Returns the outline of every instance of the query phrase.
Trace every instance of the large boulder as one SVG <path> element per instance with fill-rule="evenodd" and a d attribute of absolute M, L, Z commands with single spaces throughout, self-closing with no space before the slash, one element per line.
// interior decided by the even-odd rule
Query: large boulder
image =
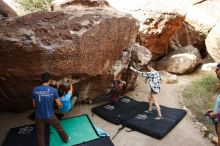
<path fill-rule="evenodd" d="M 178 74 L 185 74 L 193 72 L 197 66 L 201 63 L 201 57 L 199 52 L 198 49 L 190 45 L 191 46 L 187 46 L 178 50 L 176 50 L 172 52 L 166 56 L 161 60 L 158 63 L 157 69 L 160 70 L 165 70 L 168 72 Z"/>
<path fill-rule="evenodd" d="M 109 81 L 110 72 L 115 60 L 119 58 L 121 53 L 124 48 L 128 48 L 135 40 L 138 29 L 138 24 L 136 20 L 129 15 L 115 11 L 100 9 L 90 9 L 86 10 L 74 10 L 67 12 L 39 12 L 8 20 L 1 21 L 0 26 L 0 105 L 0 111 L 14 111 L 19 112 L 31 107 L 31 93 L 33 88 L 40 84 L 40 75 L 44 72 L 49 71 L 57 80 L 67 76 L 81 80 L 78 84 L 82 86 L 81 91 L 89 97 L 97 96 L 97 90 L 102 90 Z"/>
<path fill-rule="evenodd" d="M 168 46 L 170 39 L 175 32 L 175 31 L 179 29 L 183 22 L 185 17 L 182 15 L 175 13 L 170 13 L 164 12 L 166 13 L 150 13 L 153 15 L 149 16 L 148 17 L 143 23 L 142 21 L 141 27 L 140 27 L 137 41 L 142 45 L 149 49 L 151 52 L 153 57 L 152 58 L 153 60 L 165 55 L 168 51 Z"/>
<path fill-rule="evenodd" d="M 220 20 L 212 29 L 209 33 L 205 41 L 207 49 L 207 50 L 209 54 L 216 62 L 220 62 Z"/>

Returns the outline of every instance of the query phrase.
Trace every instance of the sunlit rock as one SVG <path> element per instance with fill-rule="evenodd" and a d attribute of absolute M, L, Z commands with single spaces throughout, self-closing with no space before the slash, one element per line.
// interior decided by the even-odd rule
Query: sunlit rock
<path fill-rule="evenodd" d="M 207 49 L 207 50 L 209 54 L 216 62 L 220 62 L 220 20 L 212 29 L 209 33 L 205 41 Z"/>

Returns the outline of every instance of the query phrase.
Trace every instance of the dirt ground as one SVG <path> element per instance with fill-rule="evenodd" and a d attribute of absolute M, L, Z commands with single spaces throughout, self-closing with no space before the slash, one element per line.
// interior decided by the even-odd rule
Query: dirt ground
<path fill-rule="evenodd" d="M 206 138 L 202 137 L 201 133 L 187 113 L 181 122 L 173 129 L 172 129 L 170 133 L 161 140 L 156 139 L 140 133 L 135 131 L 130 132 L 126 132 L 127 128 L 124 129 L 114 138 L 113 143 L 117 146 L 215 146 Z M 169 107 L 182 108 L 180 101 L 179 94 L 181 89 L 183 89 L 184 85 L 193 79 L 194 79 L 194 76 L 178 76 L 178 83 L 174 84 L 167 84 L 161 83 L 161 92 L 158 96 L 159 103 Z M 28 124 L 35 123 L 27 118 L 30 113 L 32 113 L 32 109 L 28 111 L 23 113 L 16 114 L 14 113 L 0 113 L 0 144 L 1 146 L 10 128 L 24 125 Z M 97 106 L 98 104 L 86 105 L 82 105 L 80 104 L 75 106 L 73 110 L 69 113 L 64 116 L 69 117 L 79 115 L 85 113 L 89 115 L 93 123 L 107 132 L 111 138 L 116 134 L 118 130 L 121 126 L 114 125 L 102 119 L 96 115 L 92 115 L 91 108 Z M 137 86 L 136 90 L 126 94 L 129 96 L 137 100 L 142 101 L 147 101 L 147 97 L 146 97 L 149 92 L 149 88 L 143 80 L 143 78 L 138 78 L 137 82 Z M 100 104 L 104 103 L 99 103 Z"/>

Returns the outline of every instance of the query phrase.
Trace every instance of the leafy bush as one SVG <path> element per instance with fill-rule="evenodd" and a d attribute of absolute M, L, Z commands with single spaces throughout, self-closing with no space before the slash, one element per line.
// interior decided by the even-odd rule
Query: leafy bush
<path fill-rule="evenodd" d="M 52 1 L 53 0 L 14 0 L 16 4 L 17 2 L 18 6 L 19 10 L 20 8 L 21 13 L 25 14 L 27 13 L 39 11 L 49 11 L 50 9 L 50 5 Z"/>
<path fill-rule="evenodd" d="M 200 79 L 193 81 L 187 86 L 184 89 L 182 94 L 184 98 L 183 99 L 184 104 L 187 106 L 200 122 L 205 123 L 204 113 L 205 113 L 207 109 L 209 109 L 213 108 L 213 106 L 216 96 L 217 91 L 216 89 L 216 85 L 217 79 L 215 76 L 211 75 L 206 75 Z"/>

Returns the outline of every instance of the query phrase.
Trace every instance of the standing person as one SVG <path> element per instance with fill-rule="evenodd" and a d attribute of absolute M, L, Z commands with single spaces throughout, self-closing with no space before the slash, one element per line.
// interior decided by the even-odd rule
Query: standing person
<path fill-rule="evenodd" d="M 75 96 L 72 98 L 73 91 L 74 89 L 72 79 L 69 79 L 69 86 L 67 87 L 63 85 L 61 85 L 61 87 L 59 82 L 57 86 L 58 91 L 58 95 L 61 97 L 60 99 L 61 103 L 62 101 L 63 107 L 59 109 L 60 112 L 65 113 L 70 111 L 74 105 L 78 97 L 79 96 Z"/>
<path fill-rule="evenodd" d="M 150 93 L 148 97 L 149 101 L 149 108 L 147 112 L 149 113 L 153 112 L 152 111 L 153 102 L 155 104 L 158 114 L 158 116 L 154 119 L 159 120 L 163 118 L 161 112 L 160 106 L 157 100 L 157 95 L 160 91 L 160 76 L 158 72 L 148 65 L 147 67 L 149 70 L 149 72 L 142 72 L 137 70 L 132 67 L 129 68 L 136 73 L 137 73 L 142 76 L 146 77 L 149 83 L 151 89 Z"/>
<path fill-rule="evenodd" d="M 54 99 L 60 109 L 62 106 L 62 104 L 59 99 L 60 98 L 55 88 L 49 86 L 51 82 L 51 76 L 49 73 L 45 73 L 41 75 L 42 85 L 37 87 L 33 89 L 32 94 L 33 98 L 32 102 L 33 106 L 35 109 L 35 116 L 37 132 L 38 145 L 41 146 L 45 146 L 45 123 L 48 123 L 52 125 L 56 130 L 64 143 L 67 143 L 70 138 L 68 136 L 61 125 L 60 125 L 59 121 L 55 115 L 53 109 L 53 103 Z"/>
<path fill-rule="evenodd" d="M 213 110 L 208 111 L 209 116 L 213 119 L 214 119 L 214 122 L 216 130 L 218 137 L 218 146 L 220 146 L 220 95 L 218 95 L 215 102 L 215 106 L 214 106 Z M 218 79 L 219 79 L 217 85 L 218 90 L 220 87 L 220 62 L 216 67 L 216 68 L 215 72 Z"/>

